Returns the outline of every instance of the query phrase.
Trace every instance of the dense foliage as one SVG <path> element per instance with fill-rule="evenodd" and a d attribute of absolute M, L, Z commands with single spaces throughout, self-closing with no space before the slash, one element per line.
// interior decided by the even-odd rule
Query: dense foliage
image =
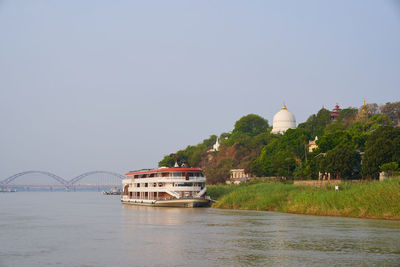
<path fill-rule="evenodd" d="M 377 177 L 380 170 L 380 166 L 386 163 L 394 162 L 395 164 L 400 162 L 400 128 L 396 128 L 389 126 L 382 126 L 372 133 L 367 140 L 365 146 L 365 153 L 363 161 L 363 171 L 366 176 L 373 177 Z"/>
<path fill-rule="evenodd" d="M 400 164 L 400 128 L 396 127 L 400 121 L 400 101 L 379 106 L 375 104 L 368 104 L 359 108 L 344 108 L 336 120 L 331 120 L 331 112 L 324 108 L 308 118 L 306 122 L 299 124 L 297 129 L 290 129 L 281 135 L 270 134 L 271 128 L 266 119 L 254 114 L 247 115 L 239 119 L 230 133 L 222 133 L 219 137 L 221 145 L 219 151 L 210 150 L 218 137 L 214 135 L 195 146 L 189 146 L 185 149 L 166 156 L 159 162 L 159 166 L 173 166 L 175 162 L 179 164 L 186 163 L 190 166 L 203 168 L 209 183 L 221 183 L 229 178 L 230 169 L 241 168 L 253 176 L 264 177 L 281 177 L 301 179 L 316 179 L 321 175 L 329 175 L 333 179 L 376 179 L 382 168 L 396 172 L 395 167 Z M 308 151 L 309 142 L 317 137 L 318 148 L 311 152 Z"/>
<path fill-rule="evenodd" d="M 321 136 L 324 132 L 325 127 L 331 122 L 331 113 L 328 109 L 323 108 L 316 114 L 314 114 L 309 117 L 306 122 L 298 124 L 298 128 L 308 130 L 313 138 L 316 136 Z"/>

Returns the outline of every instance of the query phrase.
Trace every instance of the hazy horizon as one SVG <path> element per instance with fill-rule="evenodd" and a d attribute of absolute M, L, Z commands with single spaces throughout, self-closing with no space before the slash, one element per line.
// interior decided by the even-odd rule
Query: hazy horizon
<path fill-rule="evenodd" d="M 395 1 L 237 1 L 204 1 L 198 2 L 176 1 L 68 1 L 64 2 L 44 1 L 0 1 L 0 119 L 2 126 L 0 137 L 0 180 L 25 170 L 41 170 L 51 172 L 68 179 L 87 171 L 106 170 L 121 173 L 134 169 L 156 167 L 163 156 L 199 142 L 213 134 L 231 131 L 235 122 L 243 116 L 252 113 L 262 116 L 272 125 L 272 118 L 284 103 L 296 117 L 297 125 L 324 106 L 330 110 L 338 103 L 342 107 L 360 107 L 362 102 L 382 104 L 400 100 L 400 3 Z"/>

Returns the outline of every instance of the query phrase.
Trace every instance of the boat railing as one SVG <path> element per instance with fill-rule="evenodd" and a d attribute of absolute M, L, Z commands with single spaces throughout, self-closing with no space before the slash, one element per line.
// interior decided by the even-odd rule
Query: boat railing
<path fill-rule="evenodd" d="M 207 199 L 207 196 L 203 196 L 205 195 L 199 197 L 193 196 L 184 196 L 179 198 L 173 197 L 156 197 L 153 199 L 141 199 L 132 197 L 132 198 L 128 195 L 122 195 L 121 198 L 122 201 L 128 201 L 132 199 L 133 200 L 153 200 L 157 201 L 162 200 L 169 200 L 186 199 Z"/>
<path fill-rule="evenodd" d="M 149 199 L 142 199 L 145 200 L 155 200 L 157 201 L 162 200 L 176 200 L 179 198 L 172 197 L 157 197 L 159 198 Z M 185 196 L 187 197 L 182 197 L 178 199 L 207 199 L 204 197 L 199 197 L 189 196 Z M 125 198 L 128 199 L 130 198 Z M 132 199 L 134 199 L 133 197 Z M 137 200 L 139 200 L 138 198 Z"/>

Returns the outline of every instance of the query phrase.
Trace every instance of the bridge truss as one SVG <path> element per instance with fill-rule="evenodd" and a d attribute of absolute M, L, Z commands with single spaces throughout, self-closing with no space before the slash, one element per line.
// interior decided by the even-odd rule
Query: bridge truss
<path fill-rule="evenodd" d="M 4 189 L 9 188 L 27 188 L 29 191 L 29 188 L 50 188 L 52 191 L 52 188 L 64 188 L 68 191 L 70 190 L 74 190 L 77 188 L 94 188 L 117 187 L 121 187 L 121 180 L 125 178 L 123 175 L 114 172 L 106 171 L 94 171 L 86 172 L 75 177 L 70 180 L 67 180 L 55 174 L 49 172 L 43 171 L 26 171 L 19 173 L 13 175 L 1 181 L 0 182 L 0 188 L 4 190 Z M 39 183 L 28 183 L 30 182 L 16 184 L 15 181 L 17 179 L 21 179 L 20 177 L 26 176 L 36 174 L 47 176 L 51 178 L 55 181 L 55 184 Z M 99 181 L 98 177 L 102 175 L 107 175 L 114 178 L 110 181 L 111 179 Z M 90 183 L 84 182 L 85 178 L 90 176 L 95 176 L 95 181 Z"/>

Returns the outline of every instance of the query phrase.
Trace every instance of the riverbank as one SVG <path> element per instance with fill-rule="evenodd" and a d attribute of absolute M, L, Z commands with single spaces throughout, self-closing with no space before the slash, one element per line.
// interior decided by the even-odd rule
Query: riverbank
<path fill-rule="evenodd" d="M 311 186 L 302 186 L 285 183 L 280 183 L 257 181 L 240 185 L 218 185 L 208 186 L 208 195 L 213 199 L 217 200 L 212 207 L 227 209 L 260 210 L 313 215 L 384 219 L 396 220 L 400 220 L 400 178 L 395 178 L 386 180 L 381 182 L 375 181 L 360 183 L 340 183 L 339 191 L 335 191 L 334 186 L 328 186 L 320 188 Z"/>

